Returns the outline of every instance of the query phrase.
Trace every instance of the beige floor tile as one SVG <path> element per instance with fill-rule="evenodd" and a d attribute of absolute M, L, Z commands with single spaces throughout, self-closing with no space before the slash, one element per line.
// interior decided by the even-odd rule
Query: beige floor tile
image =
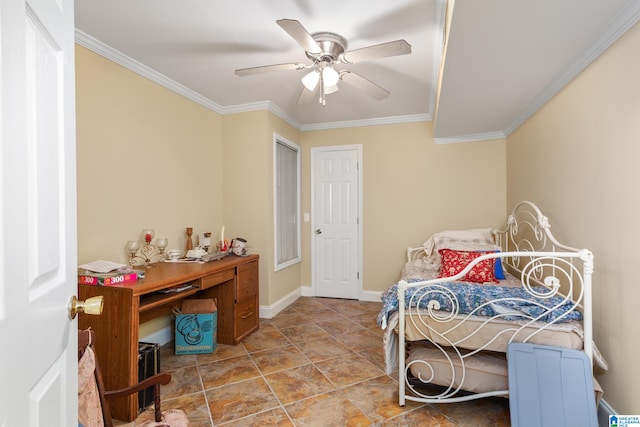
<path fill-rule="evenodd" d="M 353 427 L 367 426 L 372 425 L 371 421 L 341 393 L 337 391 L 296 402 L 284 407 L 296 425 L 308 427 L 346 426 Z"/>
<path fill-rule="evenodd" d="M 292 310 L 291 312 L 284 314 L 281 313 L 277 316 L 271 319 L 271 324 L 275 327 L 279 329 L 287 328 L 292 325 L 299 325 L 308 324 L 314 322 L 310 318 L 299 312 Z"/>
<path fill-rule="evenodd" d="M 380 329 L 377 324 L 377 315 L 381 308 L 381 306 L 374 311 L 366 312 L 348 317 L 353 321 L 357 323 L 366 328 L 373 328 Z"/>
<path fill-rule="evenodd" d="M 330 334 L 334 336 L 336 335 L 358 331 L 362 331 L 364 328 L 359 324 L 343 316 L 336 316 L 334 315 L 332 319 L 321 321 L 316 324 L 319 326 Z"/>
<path fill-rule="evenodd" d="M 270 410 L 253 415 L 248 416 L 239 420 L 227 422 L 229 423 L 219 424 L 225 427 L 263 427 L 267 426 L 274 427 L 294 427 L 294 425 L 287 414 L 281 407 Z"/>
<path fill-rule="evenodd" d="M 219 424 L 234 420 L 276 408 L 280 405 L 278 401 L 262 378 L 253 379 L 207 390 L 206 395 L 214 424 Z"/>
<path fill-rule="evenodd" d="M 500 427 L 506 427 L 510 426 L 510 418 L 508 400 L 503 398 L 488 398 L 454 404 L 442 404 L 436 405 L 439 411 L 443 413 L 449 418 L 455 421 L 459 426 L 472 427 L 487 427 L 491 426 Z"/>
<path fill-rule="evenodd" d="M 342 316 L 337 313 L 326 306 L 320 307 L 315 307 L 308 310 L 302 311 L 303 314 L 314 322 L 316 323 L 336 319 L 337 316 Z"/>
<path fill-rule="evenodd" d="M 243 346 L 239 345 L 234 346 L 232 345 L 227 345 L 218 343 L 213 353 L 204 354 L 200 354 L 196 355 L 196 359 L 198 364 L 202 364 L 234 357 L 242 356 L 247 354 L 247 352 Z"/>
<path fill-rule="evenodd" d="M 196 364 L 196 355 L 176 355 L 175 352 L 174 345 L 172 344 L 161 346 L 160 351 L 161 370 L 167 372 L 186 367 L 193 366 Z"/>
<path fill-rule="evenodd" d="M 408 401 L 404 408 L 398 405 L 398 371 L 386 376 L 382 346 L 382 332 L 375 322 L 381 303 L 329 298 L 301 297 L 272 319 L 260 319 L 260 328 L 237 346 L 218 344 L 215 353 L 175 356 L 172 344 L 161 347 L 161 369 L 172 373 L 172 383 L 162 387 L 162 410 L 178 408 L 187 412 L 191 427 L 290 426 L 442 426 L 509 426 L 509 401 L 501 399 L 487 399 L 458 404 L 439 405 L 423 404 Z M 152 412 L 143 412 L 136 421 L 137 426 L 153 417 Z M 117 427 L 135 427 L 133 423 L 116 422 Z"/>
<path fill-rule="evenodd" d="M 282 404 L 286 404 L 331 391 L 336 387 L 314 366 L 309 364 L 294 369 L 290 369 L 265 376 L 267 382 Z"/>
<path fill-rule="evenodd" d="M 289 308 L 299 310 L 303 310 L 312 307 L 325 307 L 323 300 L 323 298 L 307 297 L 301 297 L 287 307 Z"/>
<path fill-rule="evenodd" d="M 281 347 L 273 349 L 252 353 L 251 356 L 254 361 L 263 375 L 267 375 L 279 371 L 292 368 L 311 363 L 311 361 L 297 348 L 292 345 Z"/>
<path fill-rule="evenodd" d="M 386 364 L 384 356 L 384 351 L 382 346 L 374 347 L 368 348 L 357 353 L 372 363 L 381 370 L 385 372 L 386 366 L 385 368 Z"/>
<path fill-rule="evenodd" d="M 182 409 L 187 415 L 189 419 L 189 427 L 209 427 L 212 423 L 207 402 L 203 392 L 192 395 L 184 396 L 170 401 L 163 405 L 163 408 L 172 409 L 170 408 Z"/>
<path fill-rule="evenodd" d="M 249 353 L 274 348 L 280 346 L 290 345 L 290 341 L 276 328 L 270 329 L 260 329 L 247 337 L 241 344 Z"/>
<path fill-rule="evenodd" d="M 204 364 L 198 366 L 204 389 L 206 390 L 224 385 L 246 380 L 260 376 L 260 373 L 249 355 L 245 355 Z"/>
<path fill-rule="evenodd" d="M 412 410 L 377 424 L 381 427 L 422 427 L 426 426 L 433 427 L 455 427 L 459 425 L 448 418 L 434 407 L 427 405 Z"/>
<path fill-rule="evenodd" d="M 384 374 L 385 373 L 363 357 L 357 354 L 350 354 L 316 363 L 316 365 L 324 375 L 338 387 L 343 387 L 370 379 Z"/>
<path fill-rule="evenodd" d="M 197 366 L 189 366 L 191 367 L 181 368 L 171 371 L 171 382 L 165 386 L 161 386 L 161 398 L 164 400 L 169 400 L 178 397 L 191 394 L 202 391 L 202 386 L 199 379 L 198 369 Z"/>
<path fill-rule="evenodd" d="M 423 405 L 415 402 L 409 402 L 403 407 L 399 406 L 398 401 L 398 383 L 385 375 L 383 375 L 345 388 L 341 390 L 349 399 L 356 406 L 373 422 L 379 423 L 393 417 L 409 411 Z"/>
<path fill-rule="evenodd" d="M 356 352 L 371 348 L 380 348 L 383 344 L 382 338 L 366 329 L 353 330 L 355 331 L 335 335 L 337 339 L 349 348 Z"/>
<path fill-rule="evenodd" d="M 352 351 L 333 337 L 328 337 L 317 340 L 302 342 L 295 345 L 303 353 L 313 362 L 317 362 L 352 353 Z"/>
<path fill-rule="evenodd" d="M 282 334 L 286 336 L 292 343 L 297 343 L 307 341 L 315 340 L 328 337 L 331 335 L 316 324 L 312 323 L 310 324 L 304 324 L 286 328 L 281 330 Z"/>

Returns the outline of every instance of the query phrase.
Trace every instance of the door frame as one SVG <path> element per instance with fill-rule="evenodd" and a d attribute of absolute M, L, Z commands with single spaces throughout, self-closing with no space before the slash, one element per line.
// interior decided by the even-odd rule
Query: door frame
<path fill-rule="evenodd" d="M 311 199 L 310 203 L 311 217 L 310 237 L 311 247 L 311 296 L 316 296 L 316 254 L 314 234 L 316 228 L 314 212 L 316 207 L 315 190 L 315 163 L 316 153 L 334 151 L 345 151 L 356 150 L 358 166 L 357 170 L 358 182 L 358 198 L 357 202 L 358 210 L 358 237 L 357 246 L 358 250 L 357 267 L 359 273 L 357 281 L 358 283 L 358 300 L 362 300 L 363 296 L 363 194 L 363 148 L 362 144 L 352 144 L 348 145 L 311 147 L 310 164 L 310 173 Z"/>

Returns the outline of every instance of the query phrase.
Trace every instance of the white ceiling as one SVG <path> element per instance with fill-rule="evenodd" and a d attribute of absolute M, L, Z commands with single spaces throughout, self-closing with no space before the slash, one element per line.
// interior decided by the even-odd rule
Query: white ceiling
<path fill-rule="evenodd" d="M 640 18 L 640 2 L 636 0 L 456 0 L 453 11 L 437 111 L 436 96 L 438 77 L 443 58 L 443 29 L 445 22 L 445 0 L 376 0 L 358 1 L 332 0 L 219 0 L 215 1 L 195 0 L 76 0 L 76 36 L 79 43 L 220 113 L 268 108 L 301 130 L 435 119 L 435 138 L 439 143 L 503 137 L 512 131 Z M 234 69 L 291 62 L 310 63 L 304 51 L 275 21 L 283 18 L 296 19 L 311 33 L 330 30 L 348 39 L 348 50 L 405 38 L 412 47 L 412 54 L 335 67 L 354 71 L 390 91 L 389 97 L 380 102 L 341 81 L 339 92 L 328 95 L 325 107 L 315 102 L 300 106 L 297 101 L 303 87 L 300 79 L 308 70 L 282 71 L 243 77 L 234 75 Z"/>

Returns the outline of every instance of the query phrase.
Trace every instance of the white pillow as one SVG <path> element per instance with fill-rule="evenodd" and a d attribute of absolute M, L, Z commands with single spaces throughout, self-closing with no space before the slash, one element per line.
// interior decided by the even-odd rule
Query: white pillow
<path fill-rule="evenodd" d="M 426 254 L 430 254 L 439 250 L 439 249 L 446 248 L 458 250 L 464 250 L 462 249 L 457 249 L 451 246 L 455 244 L 478 245 L 495 245 L 494 237 L 491 228 L 485 228 L 481 229 L 455 230 L 440 232 L 433 235 L 423 244 Z"/>

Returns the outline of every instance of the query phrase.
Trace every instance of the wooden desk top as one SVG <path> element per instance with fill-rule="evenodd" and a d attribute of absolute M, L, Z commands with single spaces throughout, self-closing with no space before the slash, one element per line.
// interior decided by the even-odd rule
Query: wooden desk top
<path fill-rule="evenodd" d="M 123 284 L 111 285 L 110 288 L 128 288 L 132 290 L 134 296 L 142 295 L 154 292 L 177 284 L 199 279 L 214 273 L 234 267 L 241 264 L 257 260 L 259 256 L 254 254 L 243 257 L 230 255 L 220 260 L 213 261 L 206 263 L 178 263 L 164 262 L 153 264 L 149 267 L 145 269 L 145 278 L 136 282 Z"/>

